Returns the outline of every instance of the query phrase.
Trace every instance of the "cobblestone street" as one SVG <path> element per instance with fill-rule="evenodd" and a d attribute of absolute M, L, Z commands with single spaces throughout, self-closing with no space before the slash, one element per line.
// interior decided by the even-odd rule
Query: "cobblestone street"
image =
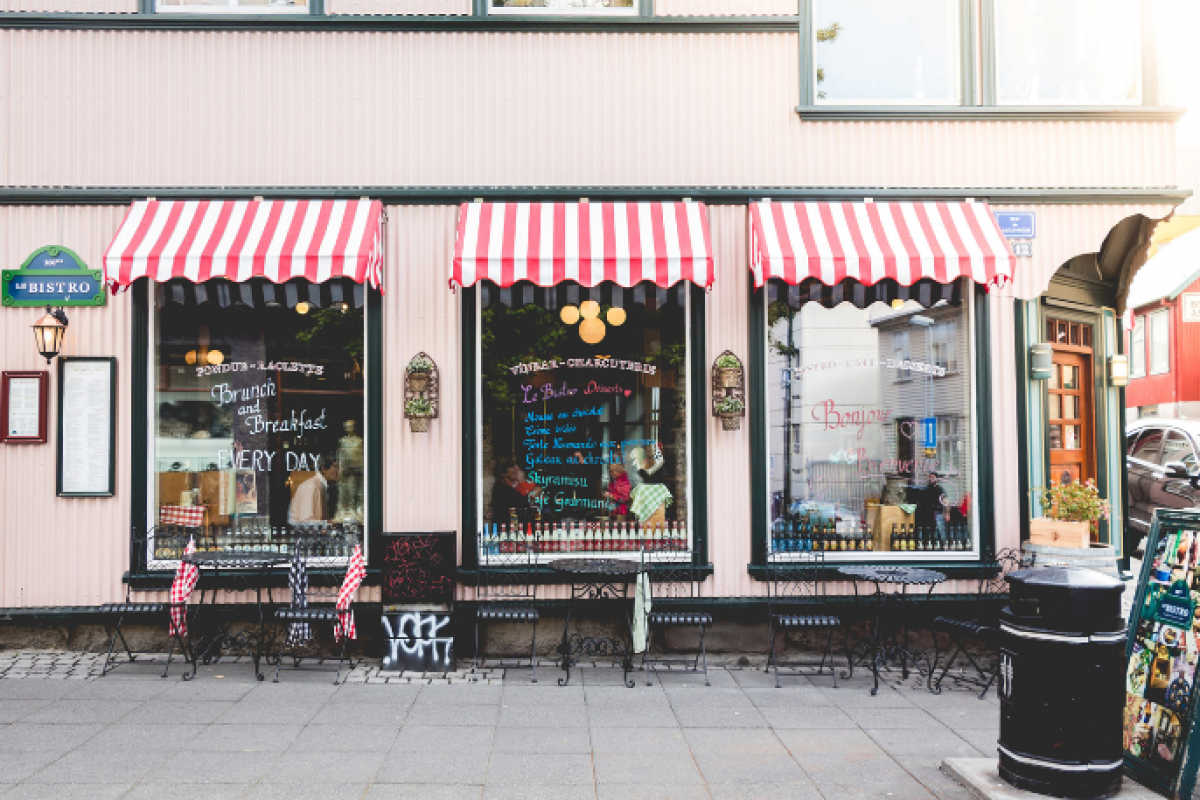
<path fill-rule="evenodd" d="M 329 665 L 285 671 L 279 683 L 253 681 L 248 658 L 202 666 L 196 681 L 182 682 L 183 664 L 172 664 L 170 678 L 160 679 L 163 658 L 122 667 L 99 679 L 100 655 L 63 652 L 0 653 L 0 784 L 4 797 L 375 798 L 610 798 L 967 798 L 969 794 L 938 769 L 944 758 L 993 756 L 999 709 L 992 693 L 982 702 L 970 690 L 948 688 L 940 697 L 898 675 L 873 698 L 861 671 L 834 690 L 830 678 L 785 678 L 783 689 L 775 689 L 773 677 L 752 666 L 710 667 L 711 687 L 691 673 L 669 672 L 648 688 L 640 672 L 636 689 L 622 687 L 620 671 L 601 664 L 574 672 L 570 686 L 557 686 L 560 673 L 549 663 L 539 665 L 539 684 L 530 684 L 528 669 L 490 670 L 476 683 L 464 672 L 423 675 L 379 672 L 377 661 L 357 664 L 344 685 L 334 687 Z"/>

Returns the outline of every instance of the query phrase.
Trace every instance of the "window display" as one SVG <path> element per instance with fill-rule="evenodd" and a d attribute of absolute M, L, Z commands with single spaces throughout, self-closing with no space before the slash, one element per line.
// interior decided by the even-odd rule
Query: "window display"
<path fill-rule="evenodd" d="M 157 0 L 156 9 L 161 12 L 205 12 L 209 11 L 263 13 L 295 12 L 308 13 L 309 0 Z"/>
<path fill-rule="evenodd" d="M 278 288 L 262 281 L 242 285 L 212 280 L 208 284 L 162 285 L 154 322 L 153 515 L 158 524 L 191 528 L 200 550 L 262 549 L 284 553 L 299 534 L 329 535 L 325 556 L 343 556 L 351 537 L 358 537 L 364 518 L 364 320 L 361 285 L 332 281 L 320 286 L 297 280 Z M 156 560 L 178 556 L 154 551 Z"/>
<path fill-rule="evenodd" d="M 637 0 L 491 0 L 489 6 L 492 13 L 503 13 L 507 12 L 563 14 L 576 13 L 635 13 L 637 9 Z"/>
<path fill-rule="evenodd" d="M 831 551 L 846 559 L 916 557 L 968 557 L 976 551 L 974 512 L 975 469 L 970 332 L 970 293 L 943 286 L 941 297 L 927 306 L 912 300 L 893 299 L 889 302 L 837 303 L 803 302 L 805 290 L 773 280 L 767 285 L 767 366 L 770 514 L 769 546 L 774 552 Z"/>
<path fill-rule="evenodd" d="M 487 282 L 480 284 L 480 389 L 482 416 L 480 556 L 533 546 L 547 556 L 638 550 L 648 541 L 684 549 L 689 539 L 687 284 L 664 289 L 645 282 L 627 290 L 609 282 L 590 289 L 571 282 L 544 289 L 524 282 L 502 290 Z"/>

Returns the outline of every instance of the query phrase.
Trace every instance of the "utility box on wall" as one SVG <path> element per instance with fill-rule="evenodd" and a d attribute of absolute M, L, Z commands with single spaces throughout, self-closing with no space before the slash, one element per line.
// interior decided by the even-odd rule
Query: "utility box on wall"
<path fill-rule="evenodd" d="M 456 559 L 456 532 L 384 533 L 384 546 L 382 598 L 384 605 L 381 621 L 384 643 L 383 670 L 393 671 L 445 672 L 453 669 L 452 603 L 454 595 Z"/>

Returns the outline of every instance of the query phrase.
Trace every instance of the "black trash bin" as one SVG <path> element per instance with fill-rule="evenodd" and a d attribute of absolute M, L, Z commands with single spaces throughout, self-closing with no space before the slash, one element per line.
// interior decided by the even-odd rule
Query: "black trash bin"
<path fill-rule="evenodd" d="M 1001 723 L 999 745 L 1000 776 L 1017 788 L 1057 797 L 1100 798 L 1117 794 L 1122 781 L 1125 625 L 1121 615 L 1122 582 L 1087 569 L 1043 568 L 1017 571 L 1009 575 L 1010 603 L 1001 614 L 1000 655 Z"/>

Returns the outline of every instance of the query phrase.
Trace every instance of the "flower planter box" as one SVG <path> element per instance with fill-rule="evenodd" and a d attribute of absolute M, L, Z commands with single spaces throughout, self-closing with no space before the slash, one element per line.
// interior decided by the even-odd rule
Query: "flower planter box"
<path fill-rule="evenodd" d="M 740 430 L 741 422 L 741 415 L 719 415 L 722 421 L 723 430 L 728 431 L 733 431 Z"/>
<path fill-rule="evenodd" d="M 417 393 L 425 392 L 428 388 L 430 374 L 426 372 L 412 372 L 407 375 L 407 382 L 409 391 Z"/>
<path fill-rule="evenodd" d="M 723 388 L 735 388 L 739 386 L 741 381 L 741 368 L 733 367 L 735 368 L 718 368 L 718 377 L 720 384 Z"/>
<path fill-rule="evenodd" d="M 1040 518 L 1030 519 L 1030 542 L 1042 545 L 1051 545 L 1059 547 L 1089 548 L 1091 543 L 1090 526 L 1088 522 L 1071 522 Z"/>

